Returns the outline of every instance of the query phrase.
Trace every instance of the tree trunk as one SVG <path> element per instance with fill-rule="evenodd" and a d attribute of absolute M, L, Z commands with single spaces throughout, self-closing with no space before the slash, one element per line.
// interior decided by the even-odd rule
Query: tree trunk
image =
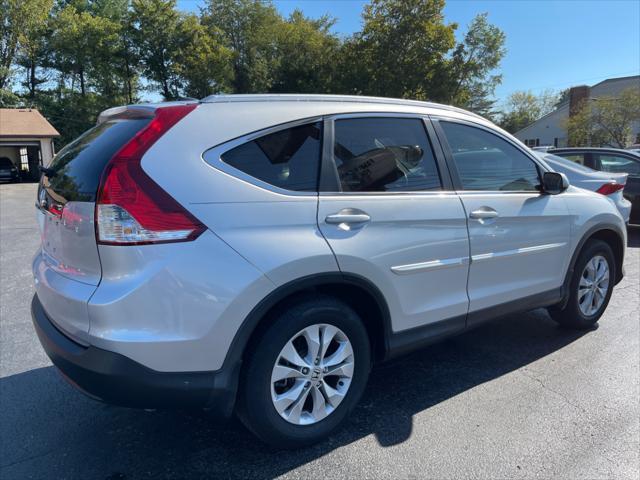
<path fill-rule="evenodd" d="M 82 66 L 79 71 L 80 80 L 81 94 L 84 97 L 86 93 L 85 86 L 84 70 Z"/>
<path fill-rule="evenodd" d="M 36 85 L 36 64 L 34 60 L 31 60 L 30 65 L 29 89 L 29 95 L 32 100 L 35 97 Z"/>

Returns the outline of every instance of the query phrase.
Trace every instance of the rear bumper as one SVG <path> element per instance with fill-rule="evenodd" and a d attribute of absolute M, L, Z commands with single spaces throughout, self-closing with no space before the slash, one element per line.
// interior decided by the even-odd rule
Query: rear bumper
<path fill-rule="evenodd" d="M 59 331 L 49 319 L 37 296 L 34 295 L 31 307 L 32 319 L 39 339 L 45 351 L 53 363 L 72 384 L 91 397 L 108 403 L 127 407 L 142 408 L 208 408 L 225 417 L 232 413 L 236 394 L 239 364 L 232 367 L 210 372 L 159 372 L 148 368 L 122 355 L 92 346 L 85 347 L 75 342 Z"/>

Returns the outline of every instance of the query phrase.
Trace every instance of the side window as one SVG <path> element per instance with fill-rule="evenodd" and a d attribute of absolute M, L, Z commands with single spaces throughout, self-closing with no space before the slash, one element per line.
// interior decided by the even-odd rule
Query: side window
<path fill-rule="evenodd" d="M 585 165 L 585 157 L 584 153 L 566 154 L 560 153 L 559 156 L 563 156 L 562 157 L 572 161 L 581 165 Z"/>
<path fill-rule="evenodd" d="M 343 192 L 384 192 L 441 190 L 441 184 L 433 152 L 427 136 L 423 120 L 415 118 L 358 118 L 335 120 L 334 160 Z"/>
<path fill-rule="evenodd" d="M 621 156 L 606 154 L 594 154 L 596 163 L 596 165 L 599 165 L 599 169 L 606 172 L 616 173 L 640 174 L 640 161 L 634 161 L 633 159 Z"/>
<path fill-rule="evenodd" d="M 494 191 L 538 191 L 540 183 L 539 173 L 536 164 L 517 148 L 501 138 L 482 129 L 456 123 L 441 121 L 440 124 L 447 138 L 464 190 Z"/>
<path fill-rule="evenodd" d="M 280 188 L 295 191 L 317 191 L 317 187 L 321 150 L 321 122 L 289 128 L 269 134 L 234 148 L 221 155 L 222 161 L 255 178 Z"/>

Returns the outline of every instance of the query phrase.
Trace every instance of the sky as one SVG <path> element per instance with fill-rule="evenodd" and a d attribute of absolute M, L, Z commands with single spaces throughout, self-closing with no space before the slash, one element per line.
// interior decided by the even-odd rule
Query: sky
<path fill-rule="evenodd" d="M 458 23 L 457 37 L 462 37 L 470 21 L 479 13 L 487 12 L 489 21 L 505 32 L 507 53 L 501 64 L 502 84 L 496 88 L 495 95 L 500 106 L 513 91 L 530 90 L 537 94 L 546 89 L 558 90 L 580 84 L 592 85 L 607 78 L 640 74 L 640 0 L 448 0 L 444 10 L 446 23 Z M 300 8 L 307 16 L 316 18 L 326 13 L 338 19 L 333 31 L 343 37 L 361 29 L 361 13 L 366 1 L 358 0 L 275 0 L 274 5 L 286 17 L 296 8 Z M 197 12 L 203 0 L 178 0 L 178 6 L 181 10 Z"/>

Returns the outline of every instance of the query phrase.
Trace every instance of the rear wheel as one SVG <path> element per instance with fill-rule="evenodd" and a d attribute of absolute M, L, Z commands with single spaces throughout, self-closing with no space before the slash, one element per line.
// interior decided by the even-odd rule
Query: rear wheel
<path fill-rule="evenodd" d="M 615 265 L 613 253 L 610 246 L 601 240 L 589 240 L 578 257 L 570 284 L 570 289 L 568 302 L 564 308 L 553 307 L 549 309 L 552 318 L 562 325 L 570 328 L 585 329 L 592 328 L 603 314 L 609 302 L 612 293 L 615 276 Z"/>
<path fill-rule="evenodd" d="M 360 397 L 365 387 L 370 366 L 370 348 L 368 334 L 357 314 L 347 305 L 331 297 L 318 295 L 302 298 L 282 310 L 258 342 L 253 345 L 242 379 L 238 413 L 244 424 L 267 444 L 280 448 L 297 448 L 314 443 L 324 438 L 341 425 Z"/>

